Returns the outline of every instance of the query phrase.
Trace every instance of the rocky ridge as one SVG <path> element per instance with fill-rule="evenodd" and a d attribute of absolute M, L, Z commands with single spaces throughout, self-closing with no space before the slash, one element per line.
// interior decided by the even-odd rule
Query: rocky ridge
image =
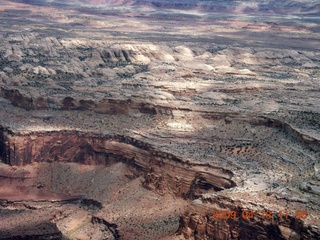
<path fill-rule="evenodd" d="M 319 24 L 312 14 L 317 14 L 317 7 L 314 1 L 270 3 L 255 5 L 250 2 L 218 2 L 215 14 L 209 2 L 201 8 L 195 3 L 180 5 L 175 2 L 112 1 L 107 8 L 104 1 L 94 1 L 99 7 L 74 1 L 70 4 L 54 1 L 0 1 L 1 34 L 0 55 L 0 174 L 1 189 L 0 194 L 0 238 L 20 237 L 78 239 L 319 239 L 319 121 Z M 245 219 L 241 214 L 246 211 L 253 211 L 254 217 Z M 237 218 L 227 214 L 233 211 Z M 280 211 L 286 215 L 281 220 Z M 267 17 L 256 12 L 268 13 Z M 308 213 L 301 218 L 301 212 Z"/>

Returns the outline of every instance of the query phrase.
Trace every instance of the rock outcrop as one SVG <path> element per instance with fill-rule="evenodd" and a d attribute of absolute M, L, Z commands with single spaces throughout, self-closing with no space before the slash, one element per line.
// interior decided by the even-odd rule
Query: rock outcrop
<path fill-rule="evenodd" d="M 132 0 L 12 1 L 0 0 L 0 239 L 135 239 L 189 240 L 220 239 L 319 239 L 320 145 L 319 80 L 320 76 L 319 25 L 313 16 L 319 14 L 319 5 L 314 1 L 287 0 L 245 1 L 220 1 Z"/>
<path fill-rule="evenodd" d="M 288 215 L 283 211 L 274 211 L 258 206 L 251 205 L 244 206 L 242 202 L 233 201 L 227 198 L 213 197 L 215 196 L 195 201 L 181 218 L 178 233 L 182 235 L 185 239 L 196 239 L 194 240 L 215 239 L 227 240 L 234 239 L 314 239 L 318 239 L 320 235 L 317 228 L 308 227 L 303 224 L 303 220 L 306 216 L 299 219 L 296 214 Z M 214 203 L 215 207 L 202 204 L 208 201 Z"/>
<path fill-rule="evenodd" d="M 230 188 L 236 185 L 231 179 L 233 175 L 231 171 L 221 168 L 208 165 L 194 164 L 181 159 L 171 154 L 161 152 L 154 149 L 151 145 L 129 137 L 118 135 L 104 136 L 90 135 L 78 132 L 42 132 L 25 135 L 15 134 L 6 131 L 1 133 L 0 148 L 0 154 L 3 162 L 12 166 L 19 166 L 33 163 L 34 162 L 73 162 L 83 164 L 103 164 L 107 165 L 118 161 L 122 161 L 137 168 L 144 175 L 145 179 L 144 186 L 161 194 L 169 192 L 177 196 L 187 198 L 193 199 L 197 196 L 208 191 L 219 191 Z"/>
<path fill-rule="evenodd" d="M 102 165 L 109 166 L 121 162 L 134 169 L 136 177 L 143 176 L 142 186 L 160 195 L 172 194 L 176 197 L 193 200 L 187 209 L 181 217 L 179 229 L 173 239 L 193 239 L 197 240 L 212 239 L 316 239 L 320 236 L 317 230 L 304 225 L 303 221 L 307 216 L 299 217 L 292 212 L 288 213 L 267 209 L 263 206 L 236 200 L 231 197 L 216 196 L 216 191 L 226 190 L 236 186 L 232 179 L 233 173 L 225 169 L 206 164 L 196 164 L 181 159 L 173 155 L 156 150 L 152 145 L 133 138 L 121 135 L 110 135 L 104 136 L 73 131 L 48 132 L 35 132 L 22 134 L 11 131 L 2 127 L 0 133 L 0 155 L 2 161 L 14 167 L 40 162 L 57 163 L 73 163 L 89 165 Z M 102 224 L 115 239 L 122 239 L 123 236 L 127 236 L 122 227 L 118 228 L 117 224 L 108 222 L 109 218 L 98 215 L 92 217 L 92 224 Z M 83 199 L 78 203 L 96 211 L 103 207 L 98 201 Z M 29 172 L 15 172 L 16 178 L 25 178 Z M 41 235 L 27 235 L 39 239 L 45 236 L 45 232 L 41 231 Z M 59 239 L 60 231 L 56 233 L 46 233 Z M 8 236 L 14 236 L 10 233 L 6 233 Z M 5 172 L 1 177 L 6 177 Z"/>

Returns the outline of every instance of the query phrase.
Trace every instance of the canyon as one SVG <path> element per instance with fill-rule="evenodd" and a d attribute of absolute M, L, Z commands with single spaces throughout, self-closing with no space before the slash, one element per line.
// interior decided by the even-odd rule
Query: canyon
<path fill-rule="evenodd" d="M 0 233 L 0 239 L 132 239 L 193 240 L 216 239 L 320 239 L 320 172 L 320 91 L 319 4 L 315 1 L 265 1 L 259 4 L 254 1 L 93 1 L 0 1 Z"/>

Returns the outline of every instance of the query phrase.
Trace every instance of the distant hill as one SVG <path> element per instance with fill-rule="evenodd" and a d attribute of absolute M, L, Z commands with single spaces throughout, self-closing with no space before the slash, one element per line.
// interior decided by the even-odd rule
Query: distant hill
<path fill-rule="evenodd" d="M 144 6 L 153 8 L 170 9 L 191 10 L 195 9 L 199 11 L 245 13 L 268 13 L 291 14 L 298 14 L 300 13 L 305 14 L 320 15 L 320 4 L 319 0 L 266 0 L 262 1 L 254 0 L 244 0 L 240 1 L 232 0 L 15 0 L 15 2 L 20 2 L 32 4 L 78 4 L 101 5 L 106 4 L 120 6 Z"/>
<path fill-rule="evenodd" d="M 194 9 L 206 11 L 234 12 L 255 13 L 262 12 L 269 13 L 305 13 L 320 14 L 320 4 L 319 0 L 268 0 L 264 1 L 250 0 L 239 1 L 231 0 L 74 0 L 74 2 L 78 2 L 94 4 L 106 4 L 129 5 L 146 5 L 158 8 L 183 9 L 185 10 L 190 9 Z"/>

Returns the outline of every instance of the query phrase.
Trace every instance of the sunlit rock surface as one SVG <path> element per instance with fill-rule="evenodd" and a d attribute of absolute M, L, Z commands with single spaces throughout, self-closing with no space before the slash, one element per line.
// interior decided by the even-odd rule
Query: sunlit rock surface
<path fill-rule="evenodd" d="M 320 150 L 320 92 L 319 4 L 315 1 L 215 1 L 96 1 L 0 1 L 0 200 L 0 239 L 254 239 L 319 239 Z"/>

